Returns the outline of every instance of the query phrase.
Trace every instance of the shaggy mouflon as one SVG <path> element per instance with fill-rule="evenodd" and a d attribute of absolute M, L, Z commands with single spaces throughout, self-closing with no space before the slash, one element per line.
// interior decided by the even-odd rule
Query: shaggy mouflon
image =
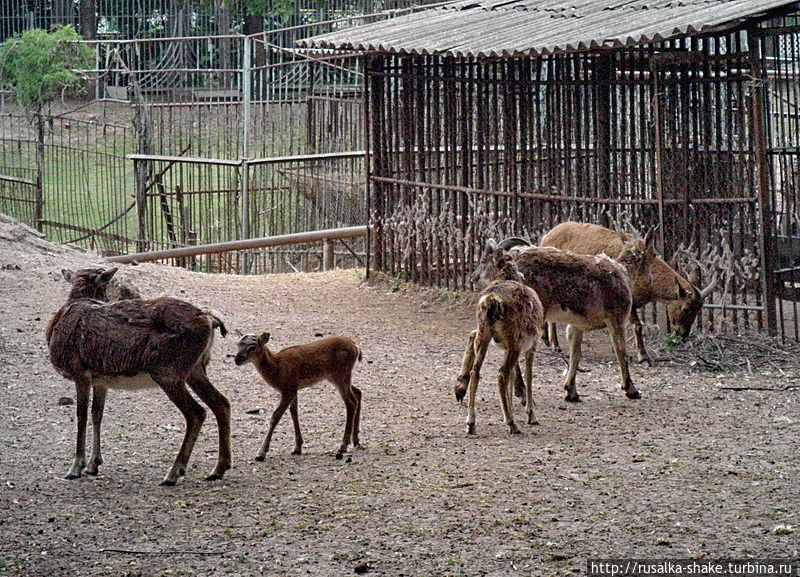
<path fill-rule="evenodd" d="M 570 345 L 569 368 L 564 386 L 567 391 L 566 401 L 581 401 L 574 383 L 581 356 L 581 343 L 585 332 L 607 327 L 611 334 L 622 377 L 622 388 L 629 398 L 639 398 L 640 394 L 631 381 L 625 347 L 625 333 L 633 299 L 630 279 L 640 277 L 646 282 L 650 277 L 650 270 L 656 254 L 651 242 L 652 230 L 644 239 L 627 241 L 617 260 L 613 260 L 605 255 L 587 256 L 549 247 L 529 247 L 519 252 L 515 262 L 527 285 L 535 291 L 543 305 L 545 322 L 563 322 L 568 324 L 567 334 Z M 487 243 L 481 262 L 471 277 L 476 288 L 482 288 L 497 276 L 497 267 L 493 257 L 497 243 L 491 238 Z"/>
<path fill-rule="evenodd" d="M 526 370 L 523 401 L 527 408 L 527 421 L 530 426 L 536 424 L 532 394 L 532 363 L 537 341 L 544 321 L 544 313 L 541 302 L 534 290 L 524 285 L 523 278 L 519 273 L 510 255 L 501 248 L 496 248 L 492 256 L 497 273 L 494 280 L 483 290 L 479 299 L 476 313 L 477 327 L 471 334 L 463 359 L 461 372 L 455 390 L 456 398 L 461 401 L 468 389 L 468 434 L 475 434 L 475 402 L 480 373 L 490 340 L 494 340 L 497 345 L 506 351 L 505 359 L 501 367 L 498 382 L 502 412 L 512 434 L 520 432 L 514 420 L 511 394 L 521 377 L 518 373 L 518 358 L 524 353 Z"/>
<path fill-rule="evenodd" d="M 100 448 L 100 430 L 107 389 L 135 390 L 159 386 L 183 414 L 187 423 L 185 437 L 174 464 L 163 480 L 162 485 L 172 485 L 183 475 L 206 414 L 205 410 L 186 389 L 187 384 L 214 413 L 219 429 L 218 463 L 207 480 L 221 479 L 231 465 L 230 428 L 230 403 L 209 381 L 205 372 L 210 359 L 215 327 L 225 336 L 226 331 L 222 321 L 214 314 L 175 298 L 133 299 L 110 303 L 106 301 L 106 288 L 117 268 L 107 269 L 85 269 L 75 272 L 61 271 L 72 286 L 67 302 L 53 317 L 46 332 L 51 361 L 58 372 L 75 383 L 78 431 L 74 464 L 67 475 L 68 479 L 78 478 L 84 473 L 96 475 L 102 460 Z M 92 393 L 93 446 L 88 464 L 85 455 L 85 436 L 90 393 Z"/>
<path fill-rule="evenodd" d="M 716 281 L 701 289 L 695 287 L 696 279 L 687 280 L 661 258 L 657 257 L 653 263 L 650 282 L 643 282 L 638 276 L 633 279 L 633 300 L 630 321 L 633 324 L 639 363 L 652 364 L 644 343 L 642 323 L 636 310 L 652 302 L 666 302 L 668 318 L 676 335 L 685 338 L 689 336 L 693 324 L 703 305 L 705 298 L 715 289 Z M 587 255 L 606 254 L 612 258 L 617 258 L 623 250 L 624 243 L 633 240 L 632 235 L 590 223 L 566 222 L 558 225 L 543 236 L 540 244 Z M 555 325 L 551 325 L 549 332 L 551 343 L 554 347 L 558 346 Z"/>

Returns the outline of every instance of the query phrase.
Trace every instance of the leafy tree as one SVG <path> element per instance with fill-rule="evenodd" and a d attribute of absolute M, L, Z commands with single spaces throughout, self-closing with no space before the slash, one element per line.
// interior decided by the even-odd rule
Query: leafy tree
<path fill-rule="evenodd" d="M 73 70 L 90 68 L 93 58 L 93 52 L 86 45 L 77 43 L 82 39 L 71 26 L 55 28 L 52 32 L 34 29 L 12 37 L 0 44 L 0 79 L 13 89 L 20 103 L 29 111 L 35 115 L 39 114 L 44 106 L 51 102 L 65 89 L 74 89 L 80 85 L 81 77 Z"/>
<path fill-rule="evenodd" d="M 42 187 L 44 170 L 45 142 L 45 118 L 42 112 L 45 106 L 57 98 L 61 91 L 78 88 L 82 79 L 73 69 L 87 69 L 93 61 L 93 52 L 84 44 L 78 42 L 81 38 L 72 27 L 55 27 L 51 33 L 40 29 L 33 29 L 11 37 L 0 45 L 0 79 L 13 89 L 19 101 L 32 117 L 37 129 L 36 161 L 37 177 L 35 208 L 35 226 L 42 231 L 44 200 Z"/>

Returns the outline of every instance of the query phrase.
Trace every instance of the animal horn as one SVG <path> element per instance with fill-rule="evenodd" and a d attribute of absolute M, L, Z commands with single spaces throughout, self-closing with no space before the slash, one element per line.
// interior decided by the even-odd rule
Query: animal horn
<path fill-rule="evenodd" d="M 496 244 L 496 248 L 501 248 L 506 251 L 508 251 L 512 248 L 519 246 L 531 246 L 531 243 L 528 241 L 519 237 L 508 237 L 510 238 L 503 239 L 500 243 Z"/>
<path fill-rule="evenodd" d="M 712 280 L 709 284 L 700 291 L 701 296 L 704 298 L 711 294 L 716 287 L 719 281 L 720 276 L 718 271 L 716 271 Z"/>

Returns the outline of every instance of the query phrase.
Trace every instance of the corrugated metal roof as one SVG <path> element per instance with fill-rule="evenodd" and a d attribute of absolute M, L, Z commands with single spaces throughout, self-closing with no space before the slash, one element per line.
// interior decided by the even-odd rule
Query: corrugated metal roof
<path fill-rule="evenodd" d="M 299 41 L 301 46 L 366 51 L 383 51 L 397 53 L 495 57 L 583 50 L 605 46 L 623 46 L 647 43 L 703 31 L 742 19 L 759 15 L 769 10 L 785 6 L 798 5 L 798 1 L 776 0 L 572 0 L 460 0 L 449 5 Z"/>

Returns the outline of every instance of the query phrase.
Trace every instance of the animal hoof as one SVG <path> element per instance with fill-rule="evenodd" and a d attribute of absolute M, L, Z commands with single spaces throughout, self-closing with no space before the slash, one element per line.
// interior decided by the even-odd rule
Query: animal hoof
<path fill-rule="evenodd" d="M 69 480 L 73 480 L 77 479 L 81 477 L 81 475 L 79 472 L 78 474 L 70 472 L 65 477 L 65 479 Z"/>
<path fill-rule="evenodd" d="M 458 402 L 463 402 L 463 400 L 466 395 L 466 388 L 462 389 L 457 387 L 455 389 L 455 397 Z"/>
<path fill-rule="evenodd" d="M 174 486 L 176 485 L 176 481 L 172 480 L 168 480 L 166 479 L 160 483 L 160 486 Z"/>
<path fill-rule="evenodd" d="M 475 424 L 473 423 L 469 423 L 468 426 L 467 433 L 470 435 L 475 435 Z"/>
<path fill-rule="evenodd" d="M 625 393 L 627 398 L 632 399 L 639 399 L 641 398 L 641 394 L 637 391 L 629 391 Z"/>
<path fill-rule="evenodd" d="M 265 455 L 259 455 L 255 457 L 255 460 L 261 462 L 265 461 Z"/>
<path fill-rule="evenodd" d="M 302 454 L 302 450 L 300 449 L 294 449 L 291 454 L 294 455 L 300 455 Z"/>
<path fill-rule="evenodd" d="M 220 480 L 224 477 L 221 474 L 217 473 L 213 473 L 205 477 L 205 481 L 213 481 Z"/>
<path fill-rule="evenodd" d="M 357 443 L 355 444 L 354 445 L 354 449 L 361 450 L 365 450 L 365 447 L 358 443 Z"/>
<path fill-rule="evenodd" d="M 651 359 L 647 357 L 643 358 L 638 361 L 640 365 L 645 365 L 648 367 L 652 367 L 653 363 Z"/>
<path fill-rule="evenodd" d="M 522 433 L 521 432 L 519 428 L 515 425 L 510 427 L 510 434 L 514 435 L 518 435 Z"/>
<path fill-rule="evenodd" d="M 533 426 L 539 426 L 540 424 L 540 422 L 536 419 L 535 418 L 528 421 L 528 425 Z"/>
<path fill-rule="evenodd" d="M 98 469 L 92 469 L 89 468 L 85 469 L 84 473 L 91 476 L 97 476 L 98 474 Z"/>
<path fill-rule="evenodd" d="M 575 394 L 574 396 L 568 394 L 565 398 L 566 402 L 577 403 L 582 402 L 582 400 L 579 395 Z"/>
<path fill-rule="evenodd" d="M 338 460 L 342 460 L 343 458 L 343 453 L 341 452 L 337 452 L 335 456 L 336 459 Z"/>

